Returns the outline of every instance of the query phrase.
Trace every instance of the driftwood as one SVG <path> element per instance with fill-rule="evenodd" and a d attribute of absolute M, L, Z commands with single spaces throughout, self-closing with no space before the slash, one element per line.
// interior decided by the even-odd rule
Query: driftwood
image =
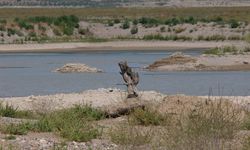
<path fill-rule="evenodd" d="M 120 62 L 119 65 L 121 71 L 120 74 L 122 75 L 123 79 L 124 80 L 127 87 L 128 94 L 128 98 L 131 98 L 138 97 L 138 95 L 136 87 L 138 85 L 139 81 L 139 74 L 137 72 L 133 72 L 131 68 L 128 66 L 126 61 L 122 62 Z"/>

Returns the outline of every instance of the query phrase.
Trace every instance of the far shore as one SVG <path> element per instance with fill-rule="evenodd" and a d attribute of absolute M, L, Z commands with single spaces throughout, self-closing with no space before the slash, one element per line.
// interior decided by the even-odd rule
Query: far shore
<path fill-rule="evenodd" d="M 95 43 L 83 42 L 61 43 L 55 43 L 33 44 L 4 44 L 0 45 L 0 53 L 23 53 L 27 52 L 28 53 L 33 52 L 31 53 L 38 52 L 75 52 L 94 51 L 103 50 L 107 51 L 126 50 L 176 50 L 199 49 L 203 49 L 223 46 L 232 45 L 239 45 L 241 46 L 248 45 L 244 42 L 229 41 L 217 42 L 195 41 L 190 42 L 172 41 L 111 41 L 109 42 L 101 42 Z"/>

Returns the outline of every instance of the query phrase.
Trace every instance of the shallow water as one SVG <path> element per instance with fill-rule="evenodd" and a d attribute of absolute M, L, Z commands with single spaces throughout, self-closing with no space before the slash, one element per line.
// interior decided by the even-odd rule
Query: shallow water
<path fill-rule="evenodd" d="M 140 76 L 139 90 L 154 90 L 168 94 L 176 94 L 178 93 L 190 95 L 232 95 L 236 96 L 241 95 L 243 96 L 250 95 L 250 72 L 148 72 L 140 70 L 139 68 L 147 65 L 158 59 L 171 55 L 174 51 L 138 51 L 134 52 L 130 51 L 115 51 L 117 52 L 109 51 L 104 52 L 97 51 L 93 52 L 73 53 L 11 53 L 0 54 L 0 97 L 39 95 L 67 92 L 78 92 L 89 89 L 106 88 L 116 88 L 125 89 L 123 82 L 119 73 L 119 68 L 117 63 L 122 60 L 127 60 L 130 66 L 134 67 L 139 72 Z M 96 67 L 105 71 L 105 73 L 98 73 L 97 74 L 83 73 L 63 74 L 51 72 L 55 69 L 62 66 L 67 63 L 84 63 L 91 66 Z M 191 50 L 183 52 L 192 55 L 199 55 L 202 50 Z"/>

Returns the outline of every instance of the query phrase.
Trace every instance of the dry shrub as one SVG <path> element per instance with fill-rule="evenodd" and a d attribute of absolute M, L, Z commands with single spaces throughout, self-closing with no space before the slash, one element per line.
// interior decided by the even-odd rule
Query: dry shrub
<path fill-rule="evenodd" d="M 128 125 L 119 125 L 113 128 L 112 128 L 110 133 L 111 139 L 112 141 L 118 144 L 125 145 L 129 145 L 138 146 L 146 144 L 150 142 L 152 137 L 151 136 L 152 133 L 150 129 L 139 126 L 132 125 L 126 126 Z"/>
<path fill-rule="evenodd" d="M 210 101 L 206 101 L 204 100 L 198 101 L 192 105 L 185 105 L 189 108 L 177 109 L 180 112 L 172 113 L 161 113 L 159 107 L 164 107 L 164 103 L 157 106 L 146 107 L 143 111 L 142 109 L 136 110 L 128 117 L 128 125 L 119 126 L 111 129 L 111 140 L 118 144 L 130 146 L 134 148 L 138 147 L 140 145 L 146 145 L 151 148 L 173 150 L 199 150 L 201 149 L 206 150 L 229 149 L 234 145 L 230 141 L 234 138 L 236 133 L 240 130 L 244 116 L 244 112 L 237 106 L 228 101 L 222 99 Z M 183 105 L 177 105 L 174 107 L 183 107 Z"/>
<path fill-rule="evenodd" d="M 226 149 L 233 145 L 228 144 L 228 141 L 232 140 L 237 132 L 240 130 L 241 124 L 243 120 L 244 112 L 239 108 L 233 104 L 225 100 L 217 100 L 213 101 L 202 103 L 194 109 L 190 110 L 189 112 L 185 112 L 185 114 L 175 115 L 175 120 L 171 126 L 164 126 L 158 133 L 160 136 L 159 145 L 166 147 L 170 149 L 191 149 L 189 150 L 198 149 L 212 150 L 221 149 Z"/>

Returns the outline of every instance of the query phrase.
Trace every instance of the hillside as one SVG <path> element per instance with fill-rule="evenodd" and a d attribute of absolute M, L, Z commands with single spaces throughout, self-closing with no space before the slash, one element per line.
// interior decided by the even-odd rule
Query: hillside
<path fill-rule="evenodd" d="M 6 6 L 10 7 L 15 6 L 40 6 L 45 7 L 56 6 L 60 7 L 61 6 L 82 7 L 155 7 L 164 6 L 185 7 L 201 7 L 208 6 L 212 7 L 217 6 L 250 6 L 250 0 L 0 0 L 0 6 Z"/>
<path fill-rule="evenodd" d="M 235 19 L 228 20 L 221 17 L 207 18 L 200 18 L 191 16 L 182 18 L 174 17 L 163 19 L 141 17 L 137 19 L 119 19 L 115 18 L 106 20 L 102 20 L 102 22 L 95 22 L 86 20 L 82 20 L 76 16 L 72 15 L 68 16 L 63 16 L 55 17 L 37 16 L 35 17 L 17 18 L 5 20 L 5 19 L 0 20 L 0 43 L 5 44 L 10 44 L 14 43 L 16 44 L 58 42 L 74 42 L 79 41 L 100 42 L 116 40 L 144 40 L 148 41 L 152 40 L 169 41 L 250 41 L 250 25 L 245 21 L 233 20 Z"/>

